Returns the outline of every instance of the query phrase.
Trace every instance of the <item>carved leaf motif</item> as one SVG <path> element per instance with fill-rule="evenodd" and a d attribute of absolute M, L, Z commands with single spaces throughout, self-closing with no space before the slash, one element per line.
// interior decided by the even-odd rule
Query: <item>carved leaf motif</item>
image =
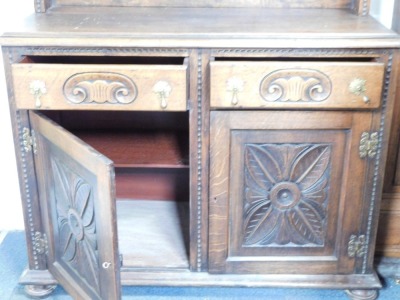
<path fill-rule="evenodd" d="M 325 145 L 321 146 L 315 146 L 310 148 L 312 149 L 307 149 L 301 153 L 294 162 L 292 168 L 290 176 L 290 180 L 300 184 L 304 190 L 311 186 L 321 178 L 325 171 L 328 165 L 330 157 L 330 148 Z"/>
<path fill-rule="evenodd" d="M 291 220 L 293 227 L 301 237 L 303 237 L 306 241 L 321 245 L 323 244 L 322 230 L 323 224 L 323 217 L 312 206 L 307 204 L 306 202 L 301 202 L 299 206 L 291 211 Z"/>
<path fill-rule="evenodd" d="M 248 217 L 245 221 L 245 226 L 246 230 L 245 235 L 245 244 L 252 244 L 256 243 L 265 238 L 272 232 L 277 225 L 278 215 L 273 213 L 273 210 L 270 203 L 266 202 L 254 206 L 249 213 Z"/>
<path fill-rule="evenodd" d="M 54 194 L 57 213 L 59 240 L 58 251 L 61 259 L 84 280 L 97 291 L 99 291 L 99 269 L 97 253 L 96 228 L 94 214 L 94 206 L 91 186 L 81 177 L 77 174 L 70 170 L 68 166 L 54 158 L 51 158 L 51 165 L 54 182 Z"/>
<path fill-rule="evenodd" d="M 255 182 L 260 188 L 269 189 L 271 185 L 282 179 L 282 176 L 279 164 L 267 149 L 253 145 L 250 147 L 246 147 L 245 154 L 245 163 L 248 168 L 246 169 Z"/>
<path fill-rule="evenodd" d="M 324 236 L 326 229 L 326 205 L 329 187 L 329 164 L 331 156 L 331 146 L 324 144 L 246 144 L 244 153 L 245 157 L 244 174 L 244 200 L 243 245 L 247 247 L 282 245 L 314 245 L 319 246 L 324 244 Z"/>
<path fill-rule="evenodd" d="M 314 201 L 320 204 L 323 204 L 327 196 L 327 187 L 328 181 L 326 177 L 322 177 L 319 181 L 309 188 L 304 190 L 303 191 L 304 198 L 307 199 Z"/>

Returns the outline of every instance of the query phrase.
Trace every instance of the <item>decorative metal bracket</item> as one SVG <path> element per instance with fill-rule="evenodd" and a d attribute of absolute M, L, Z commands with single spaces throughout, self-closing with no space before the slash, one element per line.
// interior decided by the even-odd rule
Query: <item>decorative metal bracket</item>
<path fill-rule="evenodd" d="M 371 158 L 375 157 L 377 152 L 379 141 L 378 136 L 378 132 L 369 133 L 367 132 L 363 132 L 361 136 L 359 150 L 359 155 L 362 159 L 367 157 Z"/>
<path fill-rule="evenodd" d="M 30 130 L 29 128 L 25 127 L 24 127 L 22 131 L 22 135 L 23 145 L 25 152 L 27 152 L 27 153 L 31 151 L 35 154 L 37 153 L 37 146 L 35 134 L 34 130 Z"/>
<path fill-rule="evenodd" d="M 42 234 L 41 232 L 35 232 L 33 240 L 33 251 L 34 251 L 38 254 L 43 254 L 47 255 L 48 253 L 48 240 L 46 234 Z"/>
<path fill-rule="evenodd" d="M 364 256 L 366 252 L 366 239 L 365 235 L 361 235 L 357 236 L 355 235 L 351 235 L 350 238 L 348 245 L 348 255 L 351 259 L 355 257 L 359 258 Z"/>

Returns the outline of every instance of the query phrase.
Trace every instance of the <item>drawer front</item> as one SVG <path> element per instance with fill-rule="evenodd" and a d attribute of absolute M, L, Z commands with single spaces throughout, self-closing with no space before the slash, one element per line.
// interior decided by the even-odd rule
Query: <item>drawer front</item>
<path fill-rule="evenodd" d="M 359 62 L 240 62 L 215 61 L 210 63 L 211 81 L 211 108 L 228 108 L 232 109 L 239 108 L 293 108 L 300 109 L 304 108 L 367 109 L 379 108 L 380 104 L 384 74 L 384 63 Z"/>
<path fill-rule="evenodd" d="M 80 65 L 40 64 L 21 63 L 12 66 L 12 72 L 16 105 L 20 109 L 68 109 L 115 110 L 148 110 L 155 111 L 159 110 L 178 111 L 183 111 L 187 109 L 187 65 Z"/>

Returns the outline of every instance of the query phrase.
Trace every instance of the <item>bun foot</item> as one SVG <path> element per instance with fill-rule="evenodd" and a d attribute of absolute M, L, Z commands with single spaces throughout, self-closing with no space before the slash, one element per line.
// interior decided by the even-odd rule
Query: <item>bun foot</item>
<path fill-rule="evenodd" d="M 355 300 L 374 300 L 378 298 L 378 291 L 376 290 L 346 290 L 346 293 L 350 299 Z"/>
<path fill-rule="evenodd" d="M 26 294 L 33 297 L 45 297 L 51 294 L 57 286 L 58 285 L 25 285 L 25 287 L 24 289 Z"/>

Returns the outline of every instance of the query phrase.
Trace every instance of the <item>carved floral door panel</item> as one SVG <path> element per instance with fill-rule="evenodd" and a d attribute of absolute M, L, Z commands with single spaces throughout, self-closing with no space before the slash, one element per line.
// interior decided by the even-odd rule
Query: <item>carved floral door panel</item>
<path fill-rule="evenodd" d="M 115 211 L 114 182 L 114 170 L 112 161 L 103 156 L 68 132 L 47 118 L 35 112 L 30 112 L 32 139 L 36 149 L 35 161 L 41 204 L 42 216 L 48 241 L 48 269 L 63 287 L 75 298 L 84 299 L 120 299 L 119 264 Z"/>
<path fill-rule="evenodd" d="M 358 233 L 363 203 L 363 190 L 366 164 L 359 154 L 359 144 L 362 133 L 369 130 L 371 122 L 371 113 L 333 112 L 287 112 L 270 111 L 266 112 L 211 112 L 211 121 L 210 246 L 210 271 L 216 273 L 298 273 L 307 274 L 352 273 L 355 261 L 346 254 L 351 235 Z"/>

